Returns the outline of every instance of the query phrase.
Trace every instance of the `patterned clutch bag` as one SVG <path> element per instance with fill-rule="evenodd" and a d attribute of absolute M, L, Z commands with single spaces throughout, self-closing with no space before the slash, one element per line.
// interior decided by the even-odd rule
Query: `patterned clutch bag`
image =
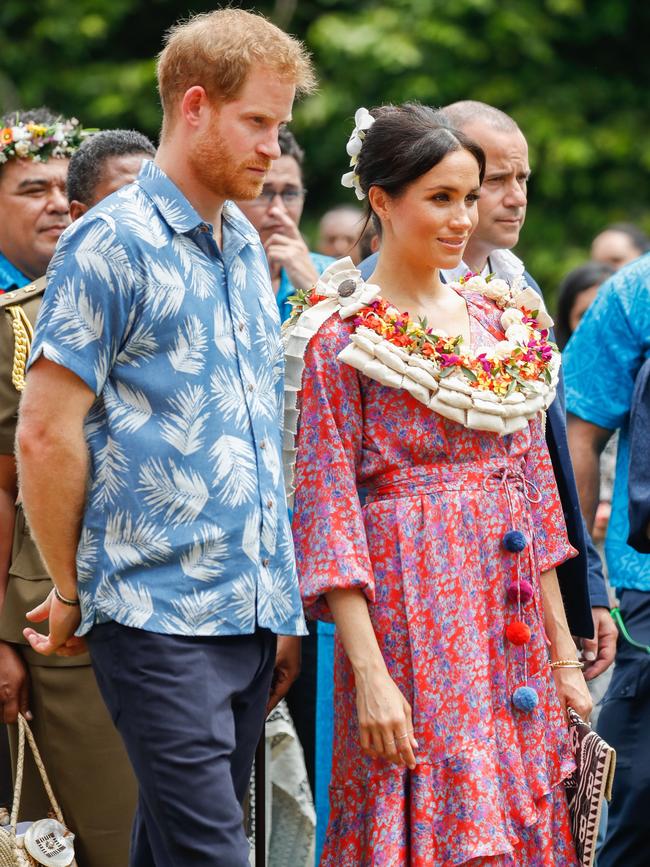
<path fill-rule="evenodd" d="M 616 762 L 616 752 L 570 707 L 568 711 L 570 721 L 569 730 L 576 768 L 572 775 L 565 780 L 566 791 L 571 817 L 572 831 L 578 858 L 582 867 L 593 867 L 603 799 L 611 800 L 613 780 Z"/>

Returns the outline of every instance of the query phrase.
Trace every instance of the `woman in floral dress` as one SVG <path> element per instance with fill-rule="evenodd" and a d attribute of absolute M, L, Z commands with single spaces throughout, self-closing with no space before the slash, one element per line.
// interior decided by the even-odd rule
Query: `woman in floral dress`
<path fill-rule="evenodd" d="M 481 149 L 460 133 L 449 130 L 432 110 L 410 105 L 357 113 L 358 126 L 349 144 L 354 171 L 344 179 L 366 195 L 382 235 L 381 255 L 374 276 L 364 285 L 357 271 L 331 265 L 310 297 L 301 297 L 286 335 L 289 429 L 300 413 L 296 440 L 294 534 L 303 598 L 310 615 L 336 621 L 335 724 L 330 823 L 321 864 L 342 867 L 442 867 L 465 864 L 516 867 L 571 867 L 577 863 L 562 782 L 573 768 L 564 709 L 568 703 L 587 717 L 590 701 L 564 615 L 554 567 L 575 554 L 568 541 L 538 409 L 557 377 L 540 314 L 525 307 L 502 310 L 511 290 L 472 279 L 463 286 L 442 284 L 438 270 L 457 266 L 477 218 L 476 204 L 485 163 Z M 426 391 L 427 376 L 401 377 L 415 366 L 438 378 Z M 490 402 L 501 414 L 493 427 Z M 503 322 L 517 326 L 505 339 Z M 510 397 L 520 387 L 529 397 Z"/>

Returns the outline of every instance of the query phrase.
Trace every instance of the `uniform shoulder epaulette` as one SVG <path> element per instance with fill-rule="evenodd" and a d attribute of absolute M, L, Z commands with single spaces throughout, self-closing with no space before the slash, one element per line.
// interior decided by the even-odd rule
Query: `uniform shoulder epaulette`
<path fill-rule="evenodd" d="M 33 297 L 43 294 L 46 287 L 46 278 L 43 276 L 21 288 L 0 294 L 0 308 L 4 308 L 16 304 L 21 304 Z"/>
<path fill-rule="evenodd" d="M 21 305 L 29 300 L 44 293 L 46 285 L 46 278 L 42 277 L 23 287 L 4 294 L 0 298 L 0 306 L 10 318 L 14 336 L 14 352 L 12 368 L 12 383 L 18 392 L 22 392 L 25 385 L 25 371 L 31 348 L 33 337 L 33 326 Z"/>

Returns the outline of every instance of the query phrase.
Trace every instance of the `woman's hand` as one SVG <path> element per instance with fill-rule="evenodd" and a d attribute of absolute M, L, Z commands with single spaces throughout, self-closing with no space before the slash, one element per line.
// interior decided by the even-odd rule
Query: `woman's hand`
<path fill-rule="evenodd" d="M 409 767 L 412 771 L 416 766 L 414 751 L 419 747 L 414 737 L 411 708 L 385 668 L 368 672 L 355 672 L 356 686 L 356 699 L 359 724 L 361 745 L 364 752 L 374 758 L 380 756 L 393 763 Z"/>
<path fill-rule="evenodd" d="M 588 723 L 593 707 L 593 703 L 582 672 L 579 668 L 555 668 L 553 672 L 556 688 L 564 711 L 568 720 L 567 706 L 571 707 L 581 716 L 584 721 Z"/>

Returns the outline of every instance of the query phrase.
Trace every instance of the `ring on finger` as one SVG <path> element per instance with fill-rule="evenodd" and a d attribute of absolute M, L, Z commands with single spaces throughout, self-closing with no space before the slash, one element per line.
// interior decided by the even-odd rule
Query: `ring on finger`
<path fill-rule="evenodd" d="M 405 734 L 398 736 L 397 736 L 396 740 L 400 740 L 407 739 L 410 735 L 414 733 L 414 729 L 410 730 Z"/>

